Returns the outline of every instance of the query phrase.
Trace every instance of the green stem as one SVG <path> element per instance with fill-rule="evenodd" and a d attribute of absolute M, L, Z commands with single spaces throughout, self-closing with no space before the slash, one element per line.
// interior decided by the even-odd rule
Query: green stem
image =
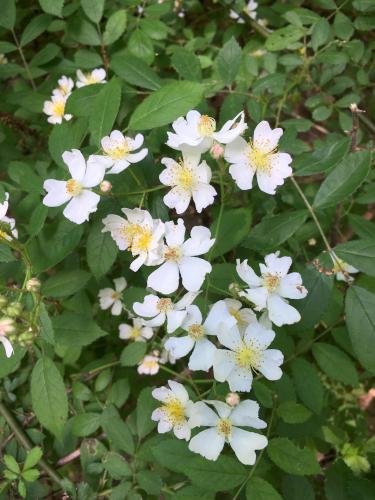
<path fill-rule="evenodd" d="M 36 86 L 31 74 L 30 69 L 24 55 L 22 48 L 19 43 L 19 42 L 14 30 L 12 29 L 11 31 L 16 45 L 21 58 L 27 74 L 28 74 L 29 79 L 32 87 L 35 92 L 36 90 Z"/>
<path fill-rule="evenodd" d="M 198 389 L 195 384 L 195 381 L 184 376 L 165 366 L 165 365 L 160 364 L 159 366 L 160 370 L 161 370 L 174 376 L 190 384 L 196 392 L 199 397 L 200 395 L 200 393 Z"/>
<path fill-rule="evenodd" d="M 151 188 L 145 189 L 141 191 L 127 192 L 118 192 L 114 193 L 115 196 L 138 195 L 152 192 L 160 190 L 165 188 L 165 186 L 163 185 L 158 185 L 158 186 Z"/>

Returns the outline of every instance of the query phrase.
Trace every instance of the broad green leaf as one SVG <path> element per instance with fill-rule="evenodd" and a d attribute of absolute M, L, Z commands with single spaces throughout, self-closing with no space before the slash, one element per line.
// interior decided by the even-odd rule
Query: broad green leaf
<path fill-rule="evenodd" d="M 304 406 L 300 404 L 296 403 L 292 401 L 283 401 L 277 409 L 278 414 L 286 423 L 293 424 L 302 423 L 309 419 L 312 413 Z"/>
<path fill-rule="evenodd" d="M 366 178 L 369 172 L 371 161 L 371 155 L 370 151 L 361 151 L 348 154 L 328 176 L 321 185 L 315 197 L 314 204 L 314 208 L 321 209 L 339 203 L 355 192 Z"/>
<path fill-rule="evenodd" d="M 106 471 L 108 471 L 111 477 L 116 480 L 120 480 L 125 477 L 129 477 L 132 475 L 132 471 L 125 458 L 119 454 L 115 452 L 109 452 L 103 457 L 102 462 Z"/>
<path fill-rule="evenodd" d="M 73 435 L 80 437 L 85 437 L 95 433 L 101 424 L 101 417 L 99 413 L 88 412 L 86 413 L 81 413 L 73 417 L 71 431 Z"/>
<path fill-rule="evenodd" d="M 91 21 L 98 24 L 102 17 L 104 8 L 105 0 L 80 0 L 81 6 L 83 10 L 87 16 Z"/>
<path fill-rule="evenodd" d="M 375 241 L 375 222 L 367 220 L 362 216 L 354 214 L 349 214 L 348 219 L 351 226 L 355 234 L 359 236 L 363 240 L 371 240 Z"/>
<path fill-rule="evenodd" d="M 354 386 L 358 386 L 358 378 L 355 366 L 347 354 L 335 346 L 327 343 L 319 342 L 313 345 L 312 350 L 315 359 L 320 368 L 331 378 L 340 382 Z"/>
<path fill-rule="evenodd" d="M 154 53 L 154 49 L 152 41 L 149 36 L 140 29 L 133 30 L 133 32 L 128 41 L 128 49 L 131 53 L 133 55 L 145 61 L 145 63 L 150 64 L 154 61 L 155 54 Z"/>
<path fill-rule="evenodd" d="M 102 85 L 102 89 L 95 98 L 89 119 L 89 128 L 94 143 L 99 146 L 102 138 L 110 133 L 115 122 L 120 105 L 121 99 L 121 85 L 117 78 L 113 78 L 110 82 Z"/>
<path fill-rule="evenodd" d="M 217 232 L 218 226 L 218 220 L 217 218 L 211 227 L 211 233 L 216 239 L 212 250 L 209 254 L 212 259 L 218 256 L 226 253 L 239 245 L 248 234 L 250 230 L 252 215 L 250 208 L 238 208 L 236 209 L 232 209 L 225 211 L 221 218 L 218 234 Z"/>
<path fill-rule="evenodd" d="M 248 482 L 246 488 L 246 500 L 282 500 L 282 497 L 280 495 L 272 485 L 263 479 L 259 477 L 252 477 Z"/>
<path fill-rule="evenodd" d="M 31 394 L 32 408 L 41 424 L 58 438 L 61 439 L 63 430 L 68 416 L 68 402 L 64 382 L 60 373 L 52 360 L 49 357 L 45 356 L 38 360 L 32 371 L 31 380 Z"/>
<path fill-rule="evenodd" d="M 78 346 L 85 346 L 90 344 L 99 338 L 108 334 L 103 330 L 91 319 L 85 316 L 69 312 L 65 312 L 60 315 L 52 318 L 52 322 L 55 333 L 55 339 L 58 344 L 77 347 Z"/>
<path fill-rule="evenodd" d="M 111 445 L 115 450 L 119 450 L 132 455 L 134 452 L 134 442 L 128 424 L 123 421 L 115 407 L 111 405 L 105 409 L 101 415 L 101 425 Z"/>
<path fill-rule="evenodd" d="M 39 462 L 42 457 L 43 453 L 40 447 L 33 447 L 27 454 L 26 459 L 24 463 L 23 469 L 24 471 L 28 469 L 30 469 L 39 463 Z"/>
<path fill-rule="evenodd" d="M 361 12 L 374 12 L 375 10 L 375 5 L 373 1 L 374 0 L 353 0 L 353 7 L 357 10 Z"/>
<path fill-rule="evenodd" d="M 39 234 L 43 227 L 48 213 L 48 207 L 40 203 L 35 209 L 31 215 L 29 223 L 29 237 L 31 238 Z"/>
<path fill-rule="evenodd" d="M 103 276 L 108 272 L 115 261 L 118 251 L 118 247 L 108 232 L 103 234 L 102 230 L 103 226 L 101 221 L 92 225 L 87 239 L 86 250 L 87 263 L 92 273 L 97 279 Z"/>
<path fill-rule="evenodd" d="M 21 47 L 25 46 L 36 38 L 44 32 L 48 27 L 52 19 L 49 15 L 45 14 L 41 14 L 41 15 L 34 17 L 26 27 L 23 32 L 21 36 L 20 43 Z"/>
<path fill-rule="evenodd" d="M 281 469 L 289 474 L 302 475 L 312 475 L 319 474 L 320 470 L 320 467 L 314 452 L 307 448 L 302 449 L 295 445 L 292 441 L 287 438 L 275 438 L 268 442 L 267 453 L 271 460 Z"/>
<path fill-rule="evenodd" d="M 17 462 L 13 456 L 9 455 L 5 455 L 4 458 L 4 462 L 7 468 L 11 471 L 17 474 L 21 473 L 20 472 L 20 468 Z"/>
<path fill-rule="evenodd" d="M 137 482 L 142 489 L 146 491 L 150 495 L 159 495 L 163 484 L 162 480 L 159 474 L 154 471 L 144 470 L 137 473 Z"/>
<path fill-rule="evenodd" d="M 47 309 L 44 303 L 42 301 L 40 304 L 40 312 L 39 316 L 41 335 L 43 339 L 47 342 L 51 344 L 55 343 L 53 326 L 52 323 L 51 319 L 48 314 Z"/>
<path fill-rule="evenodd" d="M 65 110 L 67 114 L 71 114 L 76 117 L 85 116 L 90 116 L 92 106 L 94 105 L 95 99 L 99 91 L 103 90 L 102 84 L 92 84 L 79 88 L 77 88 L 72 92 L 67 101 Z"/>
<path fill-rule="evenodd" d="M 105 45 L 109 45 L 113 43 L 121 37 L 124 32 L 126 28 L 127 22 L 127 14 L 126 10 L 122 9 L 113 13 L 109 18 L 106 24 L 105 30 L 103 34 L 103 42 Z"/>
<path fill-rule="evenodd" d="M 304 176 L 327 171 L 331 169 L 348 153 L 350 145 L 350 138 L 347 137 L 311 152 L 305 153 L 301 155 L 292 163 L 295 170 L 294 175 L 297 176 Z"/>
<path fill-rule="evenodd" d="M 301 500 L 303 497 L 303 500 L 315 500 L 315 495 L 314 490 L 311 483 L 316 479 L 314 478 L 310 481 L 309 479 L 303 476 L 289 475 L 284 474 L 282 482 L 282 488 L 283 498 L 286 498 L 288 500 Z"/>
<path fill-rule="evenodd" d="M 216 60 L 217 67 L 219 75 L 221 79 L 226 86 L 230 85 L 235 79 L 239 70 L 241 62 L 242 54 L 241 48 L 235 39 L 232 37 L 220 50 Z"/>
<path fill-rule="evenodd" d="M 328 40 L 331 34 L 331 30 L 329 22 L 325 18 L 321 18 L 314 26 L 312 30 L 311 38 L 311 42 L 314 52 L 316 52 L 320 46 L 324 45 Z"/>
<path fill-rule="evenodd" d="M 251 229 L 249 236 L 243 241 L 242 246 L 256 250 L 266 250 L 277 249 L 282 243 L 290 238 L 302 225 L 305 221 L 308 215 L 307 210 L 298 210 L 300 211 L 288 212 L 271 216 L 264 217 L 261 222 Z"/>
<path fill-rule="evenodd" d="M 72 39 L 81 44 L 89 46 L 99 46 L 101 43 L 101 39 L 96 27 L 82 16 L 81 15 L 71 17 L 67 26 L 67 33 Z"/>
<path fill-rule="evenodd" d="M 0 242 L 0 262 L 5 263 L 12 262 L 16 260 L 15 256 L 13 254 L 11 249 L 6 245 Z"/>
<path fill-rule="evenodd" d="M 333 28 L 337 37 L 344 40 L 349 40 L 354 32 L 354 28 L 350 19 L 340 11 L 336 13 L 333 24 Z"/>
<path fill-rule="evenodd" d="M 43 295 L 50 297 L 57 298 L 72 295 L 81 289 L 84 288 L 91 276 L 87 271 L 76 269 L 69 271 L 61 271 L 47 279 L 43 284 L 41 291 Z"/>
<path fill-rule="evenodd" d="M 352 265 L 359 270 L 371 276 L 375 276 L 375 268 L 374 264 L 375 254 L 375 238 L 370 239 L 357 240 L 344 243 L 337 246 L 334 249 L 338 256 L 346 262 Z"/>
<path fill-rule="evenodd" d="M 62 153 L 73 148 L 80 149 L 82 143 L 87 133 L 87 122 L 85 118 L 79 118 L 75 123 L 65 122 L 59 125 L 55 125 L 49 137 L 48 142 L 49 151 L 51 156 L 55 162 L 67 171 L 67 167 L 62 159 Z"/>
<path fill-rule="evenodd" d="M 351 286 L 347 292 L 345 304 L 345 311 L 348 331 L 355 354 L 362 365 L 371 372 L 375 374 L 375 294 L 357 286 Z"/>
<path fill-rule="evenodd" d="M 323 406 L 323 401 L 324 391 L 317 370 L 312 365 L 312 364 L 301 358 L 292 361 L 291 367 L 294 384 L 299 398 L 305 405 L 315 413 L 320 414 Z"/>
<path fill-rule="evenodd" d="M 303 37 L 306 31 L 301 27 L 289 25 L 289 26 L 282 28 L 276 30 L 269 35 L 266 41 L 265 46 L 267 50 L 272 51 L 280 51 L 288 48 Z"/>
<path fill-rule="evenodd" d="M 6 357 L 4 348 L 0 345 L 0 379 L 1 379 L 16 371 L 19 367 L 23 358 L 27 352 L 26 348 L 18 346 L 14 346 L 14 353 L 10 358 Z"/>
<path fill-rule="evenodd" d="M 15 0 L 2 0 L 1 5 L 0 26 L 1 26 L 9 30 L 13 29 L 16 19 L 16 5 Z"/>
<path fill-rule="evenodd" d="M 60 17 L 61 17 L 62 13 L 62 9 L 64 4 L 64 0 L 39 0 L 39 3 L 44 12 Z"/>
<path fill-rule="evenodd" d="M 173 52 L 171 59 L 172 65 L 182 79 L 196 81 L 202 81 L 202 76 L 201 65 L 198 57 L 192 52 L 182 47 L 177 47 Z"/>
<path fill-rule="evenodd" d="M 146 353 L 147 347 L 146 342 L 134 342 L 127 345 L 124 349 L 121 354 L 120 360 L 122 366 L 134 366 L 139 363 Z"/>
<path fill-rule="evenodd" d="M 145 89 L 156 90 L 161 87 L 161 81 L 158 75 L 142 60 L 132 55 L 125 51 L 121 51 L 114 54 L 111 59 L 111 67 L 116 74 L 122 79 L 128 83 Z"/>
<path fill-rule="evenodd" d="M 184 473 L 187 464 L 197 456 L 188 449 L 188 445 L 185 441 L 168 438 L 151 447 L 152 455 L 159 464 L 173 472 Z"/>
<path fill-rule="evenodd" d="M 202 98 L 204 88 L 201 84 L 194 82 L 173 82 L 167 84 L 147 97 L 135 110 L 130 119 L 129 128 L 133 130 L 144 130 L 156 128 L 170 123 L 180 116 L 184 115 L 190 110 L 197 106 Z"/>
<path fill-rule="evenodd" d="M 140 439 L 142 439 L 147 435 L 155 428 L 156 424 L 151 418 L 151 415 L 153 411 L 158 405 L 157 401 L 153 398 L 152 394 L 152 389 L 147 387 L 142 390 L 139 395 L 137 402 L 136 422 L 137 426 L 137 434 Z"/>

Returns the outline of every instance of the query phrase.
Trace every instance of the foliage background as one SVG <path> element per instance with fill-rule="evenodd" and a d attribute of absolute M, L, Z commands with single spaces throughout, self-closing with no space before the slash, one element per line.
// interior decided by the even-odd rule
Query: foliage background
<path fill-rule="evenodd" d="M 1 404 L 0 428 L 3 471 L 15 469 L 15 478 L 3 481 L 2 498 L 16 498 L 21 475 L 29 498 L 61 498 L 64 490 L 73 498 L 182 498 L 315 499 L 342 500 L 375 498 L 375 486 L 371 469 L 375 464 L 374 413 L 369 392 L 375 368 L 375 228 L 374 221 L 375 186 L 371 161 L 373 113 L 375 3 L 369 0 L 260 1 L 258 19 L 265 18 L 271 31 L 242 13 L 243 25 L 228 17 L 231 7 L 241 14 L 244 1 L 142 2 L 142 12 L 132 0 L 1 0 L 0 49 L 9 62 L 0 65 L 1 93 L 0 130 L 0 202 L 9 190 L 12 214 L 17 220 L 20 241 L 12 247 L 0 242 L 0 288 L 11 301 L 19 297 L 24 309 L 22 321 L 31 327 L 35 340 L 26 339 L 9 360 L 0 349 Z M 166 220 L 170 217 L 157 187 L 161 156 L 170 152 L 164 145 L 170 122 L 194 107 L 216 118 L 221 124 L 244 108 L 251 130 L 262 118 L 285 128 L 281 149 L 293 155 L 294 178 L 281 187 L 274 198 L 254 190 L 239 193 L 226 172 L 219 202 L 199 216 L 188 212 L 185 223 L 210 225 L 218 240 L 210 256 L 214 269 L 206 283 L 201 306 L 229 295 L 228 285 L 236 280 L 234 264 L 237 257 L 258 263 L 267 252 L 278 250 L 291 256 L 310 293 L 299 305 L 303 320 L 295 326 L 278 328 L 275 345 L 283 351 L 286 359 L 282 380 L 271 384 L 258 377 L 251 394 L 262 406 L 261 416 L 268 422 L 270 443 L 253 468 L 244 467 L 229 454 L 212 463 L 188 452 L 186 443 L 156 433 L 149 417 L 154 407 L 150 387 L 163 384 L 171 374 L 161 371 L 154 378 L 140 377 L 135 368 L 147 345 L 124 346 L 117 333 L 119 320 L 99 310 L 96 295 L 114 277 L 125 275 L 130 285 L 122 297 L 127 307 L 143 296 L 147 269 L 133 275 L 129 269 L 129 255 L 118 251 L 109 236 L 101 233 L 102 216 L 142 203 L 156 217 Z M 43 179 L 64 174 L 61 152 L 76 147 L 86 155 L 97 151 L 100 139 L 114 128 L 143 132 L 150 156 L 134 168 L 136 179 L 127 170 L 113 180 L 113 195 L 104 197 L 90 222 L 79 227 L 62 218 L 61 209 L 48 209 L 41 204 Z M 110 83 L 74 90 L 67 106 L 75 119 L 57 126 L 49 125 L 41 110 L 60 76 L 105 66 Z M 361 271 L 351 286 L 334 281 L 326 247 Z M 42 447 L 43 460 L 36 451 L 30 465 L 40 464 L 41 478 L 23 473 L 27 448 Z M 197 386 L 210 397 L 224 397 L 228 389 L 205 382 Z M 43 282 L 40 294 L 25 293 L 23 283 L 35 275 Z M 192 385 L 191 376 L 181 361 L 174 369 Z M 356 103 L 365 113 L 350 112 L 350 103 Z M 214 182 L 218 182 L 218 165 L 208 160 L 214 171 Z"/>

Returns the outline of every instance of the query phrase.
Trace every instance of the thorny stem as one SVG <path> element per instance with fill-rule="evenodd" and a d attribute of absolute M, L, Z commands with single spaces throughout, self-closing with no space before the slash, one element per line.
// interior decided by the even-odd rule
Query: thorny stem
<path fill-rule="evenodd" d="M 35 92 L 36 90 L 36 86 L 30 71 L 30 69 L 24 55 L 22 48 L 19 43 L 18 39 L 14 30 L 12 29 L 11 31 L 16 45 L 21 58 L 24 66 L 29 78 L 32 87 Z"/>

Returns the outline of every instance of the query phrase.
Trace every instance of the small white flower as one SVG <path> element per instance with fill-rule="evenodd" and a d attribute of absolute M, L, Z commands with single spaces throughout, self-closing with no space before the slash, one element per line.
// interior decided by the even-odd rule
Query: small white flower
<path fill-rule="evenodd" d="M 119 338 L 126 340 L 132 340 L 137 342 L 140 341 L 144 342 L 152 338 L 154 332 L 152 328 L 144 325 L 144 321 L 140 318 L 133 318 L 133 325 L 125 324 L 119 324 Z"/>
<path fill-rule="evenodd" d="M 207 115 L 201 115 L 196 109 L 188 112 L 186 118 L 180 117 L 172 123 L 172 127 L 175 133 L 168 132 L 168 140 L 166 144 L 174 149 L 180 150 L 182 146 L 187 145 L 195 148 L 202 153 L 208 151 L 212 145 L 214 141 L 224 144 L 230 143 L 246 130 L 247 126 L 245 122 L 245 116 L 243 110 L 233 119 L 226 122 L 220 131 L 216 131 L 216 121 Z"/>
<path fill-rule="evenodd" d="M 152 319 L 145 321 L 145 325 L 152 327 L 159 327 L 167 320 L 167 332 L 172 333 L 181 326 L 187 314 L 186 308 L 193 302 L 199 293 L 188 292 L 177 302 L 174 304 L 170 298 L 160 298 L 157 296 L 152 294 L 145 296 L 143 303 L 137 302 L 133 303 L 133 311 L 139 316 Z"/>
<path fill-rule="evenodd" d="M 161 163 L 167 167 L 162 171 L 159 177 L 161 183 L 172 188 L 163 198 L 164 203 L 170 208 L 174 208 L 178 214 L 185 212 L 192 197 L 197 211 L 201 213 L 204 208 L 214 203 L 214 198 L 217 194 L 216 190 L 210 185 L 211 177 L 211 169 L 205 161 L 200 162 L 200 153 L 195 151 L 190 147 L 183 146 L 182 151 L 182 160 L 178 162 L 171 158 L 162 158 Z"/>
<path fill-rule="evenodd" d="M 335 276 L 338 281 L 344 281 L 349 283 L 355 280 L 350 274 L 355 274 L 360 271 L 336 256 L 338 255 L 333 255 L 334 266 L 332 270 Z"/>
<path fill-rule="evenodd" d="M 8 62 L 8 60 L 6 56 L 2 53 L 0 53 L 0 65 L 5 64 L 9 63 Z"/>
<path fill-rule="evenodd" d="M 224 301 L 218 301 L 211 309 L 204 323 L 202 325 L 202 314 L 197 306 L 191 305 L 187 307 L 187 317 L 181 326 L 188 334 L 180 337 L 170 337 L 165 344 L 165 348 L 177 359 L 182 358 L 192 351 L 188 366 L 191 371 L 200 370 L 207 371 L 212 367 L 216 350 L 216 346 L 206 336 L 216 336 L 219 327 L 224 328 L 223 323 L 225 323 L 227 328 L 234 324 L 234 320 L 229 314 Z"/>
<path fill-rule="evenodd" d="M 158 433 L 164 433 L 168 432 L 173 429 L 174 435 L 179 439 L 190 440 L 191 430 L 187 420 L 190 413 L 190 409 L 194 404 L 190 401 L 188 393 L 182 384 L 169 379 L 168 383 L 169 387 L 163 387 L 157 388 L 152 391 L 152 396 L 157 400 L 162 402 L 162 406 L 154 410 L 151 417 L 153 421 L 158 421 Z"/>
<path fill-rule="evenodd" d="M 154 354 L 150 355 L 146 355 L 143 359 L 138 365 L 138 366 L 137 370 L 139 374 L 148 375 L 154 375 L 158 373 L 159 369 L 159 362 L 160 360 L 158 356 Z"/>
<path fill-rule="evenodd" d="M 116 316 L 120 315 L 124 307 L 123 303 L 121 299 L 123 290 L 127 287 L 127 283 L 125 277 L 121 277 L 113 280 L 115 287 L 114 289 L 110 288 L 105 288 L 100 290 L 98 295 L 100 307 L 103 311 L 111 308 L 111 314 Z"/>
<path fill-rule="evenodd" d="M 257 321 L 256 314 L 249 308 L 242 307 L 242 303 L 238 300 L 229 298 L 225 298 L 224 302 L 229 312 L 235 319 L 238 327 L 241 331 L 247 327 L 251 322 Z"/>
<path fill-rule="evenodd" d="M 254 0 L 250 0 L 246 6 L 244 7 L 243 12 L 248 15 L 251 19 L 255 20 L 257 18 L 257 14 L 256 10 L 258 6 L 258 3 Z M 238 23 L 242 24 L 246 21 L 239 17 L 238 13 L 231 9 L 230 14 L 230 18 L 233 19 L 237 19 Z"/>
<path fill-rule="evenodd" d="M 132 152 L 138 149 L 142 146 L 144 139 L 143 134 L 137 134 L 134 139 L 124 136 L 119 130 L 113 130 L 109 136 L 104 137 L 101 141 L 101 143 L 104 155 L 93 155 L 93 159 L 105 164 L 109 174 L 117 174 L 128 168 L 130 164 L 142 161 L 148 155 L 148 149 L 144 148 L 137 152 L 132 154 Z"/>
<path fill-rule="evenodd" d="M 174 292 L 179 288 L 180 274 L 182 279 L 182 284 L 187 291 L 195 292 L 200 289 L 207 273 L 211 272 L 212 268 L 211 264 L 207 261 L 196 256 L 207 253 L 216 240 L 211 239 L 211 233 L 209 229 L 203 226 L 196 226 L 191 229 L 191 237 L 185 241 L 185 227 L 183 219 L 178 219 L 177 224 L 171 221 L 165 223 L 165 234 L 166 244 L 163 249 L 162 258 L 164 263 L 156 270 L 149 275 L 147 282 L 147 286 L 152 288 L 156 291 L 165 294 L 169 294 Z"/>
<path fill-rule="evenodd" d="M 84 73 L 80 70 L 77 70 L 77 75 L 78 81 L 75 83 L 78 88 L 93 84 L 102 83 L 100 84 L 106 83 L 106 73 L 104 69 L 100 68 L 101 69 L 95 69 L 90 73 Z"/>
<path fill-rule="evenodd" d="M 268 121 L 262 121 L 255 127 L 253 140 L 248 143 L 241 136 L 226 146 L 224 156 L 227 161 L 231 164 L 229 171 L 237 186 L 242 190 L 247 190 L 252 188 L 252 183 L 254 175 L 256 174 L 258 185 L 263 192 L 274 195 L 276 188 L 284 183 L 284 179 L 292 175 L 292 169 L 289 165 L 292 161 L 291 157 L 288 153 L 277 152 L 277 148 L 279 140 L 283 133 L 282 128 L 271 129 Z"/>
<path fill-rule="evenodd" d="M 50 117 L 48 117 L 47 121 L 52 124 L 61 124 L 63 120 L 69 121 L 73 115 L 65 113 L 65 107 L 68 96 L 63 93 L 59 90 L 55 90 L 52 95 L 50 101 L 44 101 L 43 112 Z"/>
<path fill-rule="evenodd" d="M 13 348 L 11 343 L 6 336 L 9 333 L 15 332 L 15 328 L 13 319 L 5 317 L 4 317 L 0 319 L 0 343 L 2 343 L 5 350 L 6 357 L 9 358 L 14 353 Z"/>
<path fill-rule="evenodd" d="M 282 372 L 279 367 L 283 361 L 283 355 L 280 350 L 271 349 L 267 349 L 275 337 L 275 333 L 271 330 L 266 328 L 259 323 L 254 321 L 248 325 L 245 331 L 241 333 L 237 325 L 230 328 L 226 327 L 218 327 L 217 334 L 220 343 L 228 349 L 217 349 L 214 360 L 213 366 L 215 379 L 221 382 L 227 381 L 231 391 L 250 392 L 253 378 L 253 371 L 262 373 L 264 377 L 270 380 L 277 380 L 282 376 Z"/>
<path fill-rule="evenodd" d="M 136 271 L 143 265 L 151 266 L 160 264 L 163 260 L 162 255 L 162 250 L 163 244 L 162 239 L 164 235 L 164 223 L 159 219 L 153 219 L 151 215 L 148 211 L 137 208 L 133 209 L 123 208 L 122 212 L 126 215 L 127 219 L 114 214 L 109 215 L 102 220 L 104 225 L 103 232 L 110 232 L 112 237 L 117 244 L 120 250 L 127 250 L 131 251 L 132 255 L 137 257 L 130 265 L 131 270 Z"/>
<path fill-rule="evenodd" d="M 74 87 L 74 81 L 70 78 L 63 75 L 58 81 L 58 83 L 59 87 L 53 91 L 53 94 L 60 92 L 64 95 L 69 96 Z"/>
<path fill-rule="evenodd" d="M 301 319 L 300 313 L 295 308 L 290 305 L 286 299 L 302 299 L 306 297 L 307 293 L 306 289 L 302 284 L 302 279 L 300 274 L 296 272 L 287 274 L 293 260 L 289 257 L 279 257 L 279 252 L 268 254 L 265 258 L 265 264 L 260 264 L 261 277 L 257 276 L 251 267 L 247 264 L 247 260 L 241 263 L 237 259 L 237 272 L 240 278 L 247 283 L 250 288 L 240 293 L 250 301 L 256 305 L 255 310 L 259 311 L 267 309 L 269 318 L 271 322 L 278 326 L 296 323 Z"/>
<path fill-rule="evenodd" d="M 89 157 L 87 164 L 81 152 L 76 149 L 71 150 L 63 153 L 62 157 L 69 170 L 71 177 L 68 181 L 49 179 L 45 181 L 43 186 L 47 193 L 43 200 L 43 204 L 49 207 L 56 207 L 69 202 L 64 209 L 63 214 L 69 220 L 77 224 L 81 224 L 89 219 L 89 215 L 97 210 L 97 206 L 100 200 L 100 196 L 89 189 L 96 186 L 103 180 L 105 169 L 96 165 L 92 165 Z"/>
<path fill-rule="evenodd" d="M 255 401 L 250 400 L 246 400 L 233 407 L 219 401 L 196 402 L 190 410 L 190 415 L 189 424 L 191 428 L 204 426 L 209 428 L 197 434 L 190 440 L 189 447 L 190 450 L 201 455 L 208 460 L 217 460 L 226 443 L 228 443 L 235 453 L 239 461 L 246 465 L 253 465 L 256 460 L 256 450 L 260 450 L 266 447 L 268 443 L 267 438 L 260 434 L 241 429 L 240 427 L 250 427 L 256 429 L 264 429 L 267 425 L 264 421 L 258 418 L 259 406 Z M 206 403 L 212 405 L 216 411 L 213 411 Z"/>
<path fill-rule="evenodd" d="M 15 219 L 10 217 L 6 216 L 9 206 L 9 194 L 7 191 L 5 194 L 5 201 L 2 203 L 0 203 L 0 223 L 8 224 L 10 231 L 11 235 L 15 238 L 19 237 L 18 236 L 18 232 L 15 226 Z M 6 232 L 0 229 L 0 239 L 3 238 L 9 241 L 13 238 Z"/>

